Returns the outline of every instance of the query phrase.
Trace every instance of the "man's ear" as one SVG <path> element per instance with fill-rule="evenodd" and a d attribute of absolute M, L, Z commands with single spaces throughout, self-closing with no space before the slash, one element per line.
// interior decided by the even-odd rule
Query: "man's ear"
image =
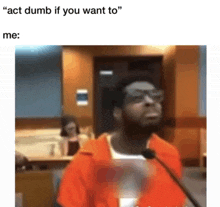
<path fill-rule="evenodd" d="M 113 111 L 113 115 L 117 122 L 118 120 L 120 122 L 122 118 L 122 109 L 118 107 L 115 107 Z"/>

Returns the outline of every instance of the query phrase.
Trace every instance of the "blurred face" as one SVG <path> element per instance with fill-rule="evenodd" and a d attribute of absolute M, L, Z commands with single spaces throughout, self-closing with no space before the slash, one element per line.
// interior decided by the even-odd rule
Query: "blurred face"
<path fill-rule="evenodd" d="M 66 131 L 69 137 L 77 136 L 76 135 L 76 124 L 73 122 L 71 122 L 64 127 L 64 128 Z"/>
<path fill-rule="evenodd" d="M 161 90 L 156 89 L 151 83 L 138 81 L 132 83 L 125 88 L 126 96 L 125 95 L 124 105 L 122 111 L 123 116 L 124 120 L 128 123 L 133 124 L 139 126 L 143 128 L 152 126 L 156 126 L 161 122 L 162 116 L 162 109 L 163 91 Z"/>

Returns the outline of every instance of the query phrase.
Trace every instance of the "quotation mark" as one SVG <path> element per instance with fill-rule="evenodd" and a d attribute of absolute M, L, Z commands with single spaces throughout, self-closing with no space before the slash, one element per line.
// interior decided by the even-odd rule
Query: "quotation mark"
<path fill-rule="evenodd" d="M 7 7 L 5 6 L 4 5 L 3 10 L 7 10 Z"/>
<path fill-rule="evenodd" d="M 118 9 L 122 9 L 122 6 L 118 6 Z"/>

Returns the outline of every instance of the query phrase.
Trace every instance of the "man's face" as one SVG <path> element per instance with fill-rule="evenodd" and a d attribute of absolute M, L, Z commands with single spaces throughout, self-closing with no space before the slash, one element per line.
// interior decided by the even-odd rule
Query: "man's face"
<path fill-rule="evenodd" d="M 158 126 L 161 121 L 162 117 L 162 107 L 161 103 L 163 98 L 163 91 L 159 90 L 157 90 L 151 83 L 138 81 L 130 84 L 125 88 L 126 95 L 124 101 L 123 109 L 122 110 L 123 118 L 126 123 L 133 124 L 139 126 L 143 128 L 148 127 Z"/>

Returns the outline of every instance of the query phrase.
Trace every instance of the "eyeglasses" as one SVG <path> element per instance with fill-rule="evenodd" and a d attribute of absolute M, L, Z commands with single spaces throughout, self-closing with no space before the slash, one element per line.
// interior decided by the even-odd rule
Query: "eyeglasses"
<path fill-rule="evenodd" d="M 156 102 L 160 103 L 161 102 L 164 100 L 164 91 L 162 90 L 156 90 L 158 89 L 152 90 L 147 90 L 133 89 L 129 89 L 126 91 L 126 93 L 127 91 L 126 96 L 127 101 L 134 102 L 139 102 L 143 101 L 146 95 L 147 95 Z"/>

